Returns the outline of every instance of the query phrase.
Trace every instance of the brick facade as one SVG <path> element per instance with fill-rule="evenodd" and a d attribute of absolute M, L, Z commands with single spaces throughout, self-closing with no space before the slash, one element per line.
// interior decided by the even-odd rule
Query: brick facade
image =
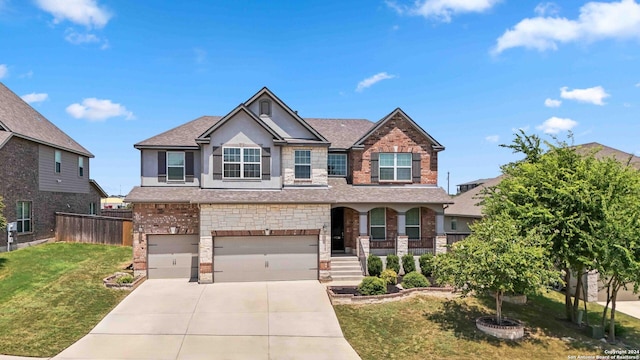
<path fill-rule="evenodd" d="M 39 191 L 39 173 L 38 169 L 39 153 L 38 144 L 21 138 L 13 137 L 0 150 L 0 158 L 3 164 L 0 168 L 0 196 L 5 206 L 4 216 L 9 223 L 17 220 L 16 207 L 18 201 L 31 201 L 31 220 L 32 232 L 18 235 L 16 243 L 22 243 L 54 237 L 55 233 L 55 212 L 63 212 L 85 214 L 90 213 L 90 203 L 95 203 L 98 210 L 100 205 L 100 196 L 91 185 L 89 193 L 75 193 Z M 0 231 L 0 247 L 5 247 L 7 239 L 6 231 Z"/>
<path fill-rule="evenodd" d="M 349 208 L 344 208 L 344 241 L 345 247 L 350 247 L 354 249 L 356 248 L 357 240 L 359 235 L 359 212 L 353 209 Z"/>
<path fill-rule="evenodd" d="M 421 184 L 426 184 L 437 185 L 437 166 L 438 168 L 437 153 L 432 149 L 430 141 L 416 129 L 403 117 L 398 113 L 368 137 L 364 142 L 364 151 L 351 151 L 349 155 L 349 161 L 351 165 L 349 177 L 353 184 L 371 184 L 371 153 L 378 153 L 385 152 L 392 153 L 396 152 L 401 153 L 421 153 Z"/>
<path fill-rule="evenodd" d="M 147 265 L 147 235 L 158 234 L 170 234 L 170 227 L 176 227 L 176 234 L 199 234 L 200 220 L 199 213 L 197 205 L 191 204 L 151 204 L 137 203 L 133 205 L 133 264 L 136 275 L 146 275 Z"/>

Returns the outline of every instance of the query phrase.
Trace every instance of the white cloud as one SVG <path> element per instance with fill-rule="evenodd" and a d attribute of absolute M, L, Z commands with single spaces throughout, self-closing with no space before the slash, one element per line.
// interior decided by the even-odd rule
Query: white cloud
<path fill-rule="evenodd" d="M 545 121 L 540 125 L 536 127 L 538 130 L 542 130 L 544 133 L 551 134 L 557 134 L 562 131 L 567 131 L 572 129 L 579 124 L 577 122 L 568 118 L 551 117 Z"/>
<path fill-rule="evenodd" d="M 555 108 L 560 107 L 563 101 L 549 98 L 546 99 L 545 100 L 544 104 L 546 107 Z"/>
<path fill-rule="evenodd" d="M 385 72 L 381 72 L 374 75 L 359 82 L 356 89 L 357 92 L 360 92 L 383 80 L 388 79 L 392 79 L 396 77 L 395 75 L 389 75 L 389 74 Z"/>
<path fill-rule="evenodd" d="M 34 72 L 31 70 L 23 74 L 21 74 L 20 73 L 19 78 L 29 78 L 29 79 L 33 77 Z"/>
<path fill-rule="evenodd" d="M 499 141 L 499 135 L 490 135 L 485 137 L 485 140 L 492 143 L 495 143 Z"/>
<path fill-rule="evenodd" d="M 584 41 L 588 42 L 606 39 L 640 39 L 640 5 L 634 0 L 621 0 L 617 2 L 590 2 L 581 7 L 578 19 L 572 20 L 554 15 L 550 16 L 539 16 L 532 18 L 525 18 L 497 39 L 497 43 L 491 51 L 496 55 L 510 48 L 523 47 L 540 51 L 551 50 L 556 50 L 559 43 L 564 43 Z"/>
<path fill-rule="evenodd" d="M 207 53 L 204 49 L 200 48 L 194 48 L 195 60 L 196 63 L 199 64 L 204 64 L 206 61 L 207 57 Z"/>
<path fill-rule="evenodd" d="M 43 10 L 54 16 L 53 23 L 58 24 L 65 20 L 72 22 L 79 25 L 83 25 L 89 28 L 93 27 L 98 28 L 104 27 L 113 15 L 107 9 L 98 5 L 96 0 L 36 0 L 36 4 Z"/>
<path fill-rule="evenodd" d="M 6 64 L 0 64 L 0 80 L 8 75 L 8 68 Z"/>
<path fill-rule="evenodd" d="M 99 37 L 94 34 L 88 33 L 79 33 L 72 29 L 67 29 L 65 37 L 65 40 L 75 45 L 89 43 L 96 43 L 101 41 Z"/>
<path fill-rule="evenodd" d="M 103 121 L 112 117 L 125 117 L 127 120 L 135 118 L 132 112 L 128 111 L 125 107 L 120 104 L 114 103 L 110 100 L 106 99 L 88 98 L 82 100 L 82 104 L 76 103 L 69 105 L 66 109 L 67 113 L 73 117 L 79 119 L 86 119 L 90 121 Z"/>
<path fill-rule="evenodd" d="M 29 93 L 31 94 L 26 94 L 20 97 L 24 100 L 24 101 L 31 104 L 32 103 L 42 102 L 48 99 L 48 94 L 46 93 Z"/>
<path fill-rule="evenodd" d="M 590 103 L 601 106 L 604 105 L 603 99 L 610 96 L 601 86 L 591 87 L 593 88 L 580 89 L 568 90 L 568 87 L 562 87 L 560 96 L 565 99 L 576 100 L 574 101 Z"/>
<path fill-rule="evenodd" d="M 552 2 L 548 2 L 544 3 L 540 3 L 535 7 L 534 11 L 537 15 L 541 17 L 546 16 L 555 16 L 559 13 L 560 9 L 558 5 Z"/>
<path fill-rule="evenodd" d="M 422 16 L 426 18 L 438 20 L 444 22 L 450 22 L 453 15 L 464 13 L 479 13 L 487 11 L 502 0 L 417 0 L 410 6 L 398 4 L 396 1 L 387 0 L 386 4 L 397 12 L 402 15 Z"/>

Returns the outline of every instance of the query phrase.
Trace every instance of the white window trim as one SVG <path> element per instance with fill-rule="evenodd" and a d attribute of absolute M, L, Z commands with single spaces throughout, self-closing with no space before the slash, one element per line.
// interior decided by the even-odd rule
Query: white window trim
<path fill-rule="evenodd" d="M 335 177 L 346 177 L 348 173 L 348 158 L 347 154 L 337 153 L 329 153 L 327 157 L 327 172 L 328 176 Z M 344 157 L 345 161 L 345 173 L 346 174 L 342 175 L 329 174 L 329 156 L 339 156 Z"/>
<path fill-rule="evenodd" d="M 229 146 L 223 147 L 222 154 L 222 169 L 223 179 L 228 180 L 240 179 L 255 180 L 260 180 L 262 177 L 262 148 L 258 147 L 242 147 Z M 240 177 L 228 177 L 224 175 L 224 164 L 240 164 Z M 240 162 L 225 161 L 224 156 L 224 149 L 240 149 Z M 259 164 L 259 175 L 256 177 L 244 177 L 244 164 Z M 247 149 L 257 149 L 259 152 L 259 162 L 244 162 L 244 151 Z"/>
<path fill-rule="evenodd" d="M 422 210 L 421 208 L 417 208 L 418 210 L 418 225 L 408 225 L 406 221 L 406 216 L 405 219 L 405 233 L 408 237 L 408 233 L 407 228 L 412 227 L 410 228 L 414 228 L 417 227 L 419 236 L 418 239 L 421 239 L 421 229 L 422 225 L 421 223 L 422 213 L 421 215 Z M 409 209 L 412 210 L 414 209 Z"/>
<path fill-rule="evenodd" d="M 374 209 L 370 210 L 369 213 L 369 234 L 371 241 L 386 241 L 387 231 L 387 224 L 386 222 L 387 218 L 387 213 L 386 215 L 387 210 L 386 207 L 381 209 L 385 210 L 384 211 L 384 224 L 383 226 L 379 225 L 373 225 L 372 222 L 372 218 L 371 213 Z M 374 227 L 377 228 L 384 228 L 384 235 L 385 235 L 384 239 L 373 239 L 372 235 L 372 231 L 371 231 Z"/>
<path fill-rule="evenodd" d="M 413 159 L 412 157 L 412 153 L 406 153 L 381 153 L 377 156 L 379 160 L 378 171 L 379 182 L 407 182 L 412 181 L 413 174 L 412 170 L 413 170 L 412 164 Z M 393 156 L 394 162 L 393 166 L 381 166 L 380 155 L 384 154 L 392 154 Z M 398 166 L 398 154 L 408 154 L 411 156 L 411 160 L 410 165 L 406 166 Z M 394 179 L 381 179 L 381 169 L 386 169 L 393 168 Z M 398 169 L 407 169 L 407 167 L 410 171 L 410 175 L 408 179 L 404 179 L 398 180 Z"/>
<path fill-rule="evenodd" d="M 81 156 L 79 156 L 78 159 L 78 176 L 80 177 L 84 177 L 84 158 Z"/>
<path fill-rule="evenodd" d="M 22 223 L 22 227 L 23 231 L 18 233 L 23 234 L 31 233 L 33 232 L 32 211 L 32 201 L 19 201 L 16 203 L 28 203 L 29 205 L 29 211 L 26 218 L 25 216 L 24 218 L 24 204 L 22 207 L 23 211 L 20 215 L 16 220 L 17 223 Z M 24 231 L 24 222 L 25 222 L 28 221 L 30 226 L 29 231 Z M 18 204 L 16 204 L 17 208 Z"/>
<path fill-rule="evenodd" d="M 167 182 L 184 182 L 185 180 L 186 168 L 186 159 L 185 152 L 183 151 L 167 151 L 166 160 L 166 170 Z M 182 156 L 183 162 L 182 160 L 183 164 L 182 166 L 170 166 L 169 163 L 170 154 L 179 154 Z M 180 179 L 170 179 L 169 176 L 169 168 L 178 168 L 181 167 L 182 169 L 182 178 Z"/>
<path fill-rule="evenodd" d="M 57 173 L 61 173 L 62 161 L 62 152 L 59 150 L 54 150 L 54 172 Z M 60 169 L 58 169 L 58 164 L 60 164 Z"/>
<path fill-rule="evenodd" d="M 309 149 L 297 149 L 299 150 L 294 150 L 294 178 L 297 180 L 311 180 L 313 175 L 312 173 L 312 169 L 311 165 L 312 161 L 312 151 Z M 299 151 L 305 151 L 309 152 L 309 163 L 307 164 L 300 164 L 296 162 L 296 153 Z M 309 177 L 307 178 L 299 178 L 296 176 L 296 172 L 295 170 L 297 166 L 302 166 L 309 167 Z"/>

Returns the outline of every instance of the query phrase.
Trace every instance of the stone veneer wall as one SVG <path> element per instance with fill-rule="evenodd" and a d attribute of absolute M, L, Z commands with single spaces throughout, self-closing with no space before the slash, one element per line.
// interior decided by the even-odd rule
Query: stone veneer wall
<path fill-rule="evenodd" d="M 147 236 L 155 234 L 170 234 L 170 227 L 174 226 L 177 227 L 177 234 L 199 234 L 200 220 L 199 215 L 198 206 L 194 204 L 153 204 L 133 203 L 133 261 L 134 271 L 136 275 L 146 275 L 147 267 Z"/>
<path fill-rule="evenodd" d="M 18 201 L 31 201 L 31 223 L 33 231 L 17 235 L 17 243 L 24 243 L 42 239 L 55 237 L 55 212 L 63 212 L 85 214 L 89 214 L 91 202 L 95 203 L 98 210 L 100 203 L 100 195 L 94 190 L 93 185 L 89 187 L 90 191 L 86 193 L 75 193 L 39 191 L 39 172 L 38 168 L 39 154 L 38 144 L 21 138 L 13 137 L 0 149 L 0 157 L 4 166 L 0 166 L 0 196 L 5 206 L 4 216 L 9 223 L 17 220 L 16 207 Z M 7 235 L 3 228 L 0 232 L 0 247 L 6 247 Z"/>
<path fill-rule="evenodd" d="M 328 183 L 327 163 L 328 153 L 328 148 L 324 147 L 292 147 L 286 146 L 282 148 L 282 157 L 283 179 L 284 185 L 327 185 Z M 295 179 L 295 171 L 294 158 L 295 150 L 311 150 L 311 179 Z"/>
<path fill-rule="evenodd" d="M 321 231 L 319 236 L 320 270 L 320 279 L 325 279 L 329 277 L 331 251 L 330 246 L 330 204 L 202 204 L 200 211 L 201 218 L 200 227 L 200 266 L 199 283 L 209 283 L 213 281 L 212 273 L 213 251 L 212 231 L 255 230 L 296 230 L 322 229 L 326 224 L 326 231 Z"/>
<path fill-rule="evenodd" d="M 421 184 L 437 185 L 437 171 L 438 167 L 437 152 L 434 151 L 426 138 L 405 119 L 399 114 L 388 121 L 365 140 L 363 151 L 351 151 L 349 157 L 349 163 L 352 168 L 350 174 L 353 184 L 371 184 L 371 171 L 370 167 L 371 153 L 390 152 L 408 152 L 421 154 Z"/>

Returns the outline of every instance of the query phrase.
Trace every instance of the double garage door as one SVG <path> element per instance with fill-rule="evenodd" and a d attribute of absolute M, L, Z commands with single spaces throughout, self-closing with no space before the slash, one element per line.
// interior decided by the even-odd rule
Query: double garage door
<path fill-rule="evenodd" d="M 237 237 L 214 237 L 213 282 L 237 282 L 260 281 L 296 280 L 318 280 L 318 236 L 259 236 Z M 198 251 L 199 235 L 150 235 L 148 245 L 148 278 L 181 278 L 197 280 L 198 270 Z"/>
<path fill-rule="evenodd" d="M 248 237 L 214 237 L 214 259 L 213 263 L 214 271 L 214 282 L 240 282 L 290 280 L 318 280 L 318 236 L 250 236 Z"/>

